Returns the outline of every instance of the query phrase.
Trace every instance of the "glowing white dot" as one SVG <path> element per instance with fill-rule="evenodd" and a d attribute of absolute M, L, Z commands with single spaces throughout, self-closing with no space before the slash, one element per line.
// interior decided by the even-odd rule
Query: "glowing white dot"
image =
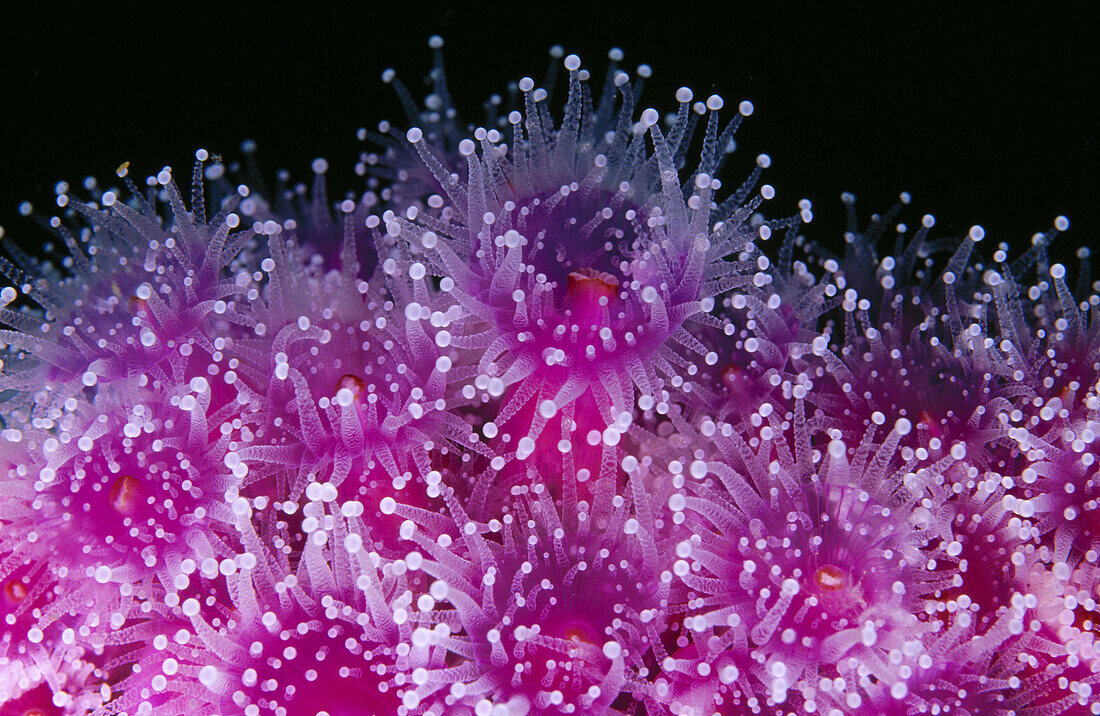
<path fill-rule="evenodd" d="M 205 686 L 213 690 L 216 685 L 218 673 L 216 668 L 211 665 L 206 665 L 201 668 L 199 672 L 199 681 Z"/>
<path fill-rule="evenodd" d="M 535 442 L 531 437 L 525 436 L 519 441 L 516 455 L 517 459 L 524 460 L 534 452 L 535 448 Z"/>

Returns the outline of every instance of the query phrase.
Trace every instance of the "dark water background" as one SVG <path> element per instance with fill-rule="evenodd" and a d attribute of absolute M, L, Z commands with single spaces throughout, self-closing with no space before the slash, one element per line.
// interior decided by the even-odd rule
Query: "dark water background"
<path fill-rule="evenodd" d="M 443 34 L 452 93 L 466 117 L 479 117 L 481 100 L 523 75 L 543 77 L 549 45 L 560 43 L 601 77 L 608 46 L 621 46 L 629 69 L 643 61 L 655 69 L 642 105 L 672 109 L 675 88 L 687 84 L 700 97 L 718 90 L 732 109 L 740 98 L 753 99 L 757 112 L 739 136 L 744 150 L 727 179 L 734 182 L 758 151 L 771 154 L 774 168 L 765 176 L 779 191 L 776 208 L 793 211 L 797 198 L 811 197 L 817 217 L 810 232 L 818 241 L 838 240 L 843 229 L 842 190 L 856 192 L 863 212 L 886 209 L 902 189 L 914 194 L 911 224 L 924 212 L 934 213 L 945 232 L 957 234 L 980 222 L 994 242 L 1007 241 L 1020 250 L 1058 214 L 1068 214 L 1074 226 L 1058 248 L 1069 259 L 1079 245 L 1100 244 L 1096 97 L 1100 66 L 1094 53 L 1098 14 L 1081 2 L 1037 10 L 1022 3 L 890 3 L 643 3 L 613 5 L 538 2 L 451 4 L 314 3 L 180 4 L 180 10 L 105 8 L 98 3 L 19 10 L 0 24 L 0 223 L 19 243 L 32 248 L 44 235 L 15 209 L 26 198 L 48 209 L 56 180 L 80 181 L 87 173 L 109 178 L 118 164 L 128 160 L 139 178 L 172 164 L 181 175 L 199 146 L 235 159 L 244 137 L 259 141 L 259 159 L 269 174 L 284 167 L 305 178 L 316 155 L 329 158 L 335 195 L 363 186 L 352 170 L 358 150 L 355 130 L 385 117 L 403 119 L 393 92 L 378 79 L 392 65 L 419 95 L 432 58 L 425 43 L 431 34 Z"/>

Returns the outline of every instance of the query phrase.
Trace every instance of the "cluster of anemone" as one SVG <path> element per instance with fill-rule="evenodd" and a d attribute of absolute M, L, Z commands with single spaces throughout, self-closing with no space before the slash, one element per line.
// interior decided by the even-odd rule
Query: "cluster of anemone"
<path fill-rule="evenodd" d="M 18 714 L 472 715 L 999 714 L 1100 714 L 1100 304 L 1082 249 L 1076 286 L 1046 249 L 1069 222 L 1061 216 L 1016 256 L 1005 242 L 986 256 L 981 226 L 957 238 L 936 233 L 933 216 L 899 224 L 909 197 L 861 227 L 851 195 L 842 251 L 812 233 L 809 201 L 783 201 L 761 178 L 771 159 L 759 154 L 743 178 L 733 177 L 734 134 L 754 107 L 680 89 L 666 116 L 640 103 L 647 66 L 632 81 L 617 49 L 598 88 L 577 57 L 555 49 L 545 83 L 525 78 L 487 102 L 484 124 L 463 124 L 449 96 L 438 37 L 431 93 L 420 107 L 392 70 L 384 74 L 407 106 L 408 123 L 382 122 L 357 162 L 368 188 L 330 203 L 320 159 L 310 188 L 281 173 L 271 195 L 201 149 L 186 184 L 166 166 L 137 187 L 124 164 L 117 187 L 57 185 L 56 213 L 39 218 L 70 253 L 58 263 L 7 246 L 0 304 L 0 712 Z"/>

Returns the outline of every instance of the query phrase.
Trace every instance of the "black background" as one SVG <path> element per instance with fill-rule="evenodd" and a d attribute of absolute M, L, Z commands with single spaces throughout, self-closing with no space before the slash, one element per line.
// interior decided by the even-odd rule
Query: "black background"
<path fill-rule="evenodd" d="M 387 117 L 405 122 L 393 92 L 379 80 L 383 68 L 394 67 L 419 97 L 432 58 L 425 42 L 431 34 L 443 34 L 451 91 L 466 117 L 479 117 L 481 100 L 523 75 L 544 76 L 549 45 L 560 43 L 602 78 L 609 46 L 624 48 L 628 70 L 643 61 L 654 68 L 642 105 L 673 109 L 675 88 L 688 84 L 699 98 L 717 90 L 732 108 L 739 99 L 752 99 L 757 111 L 739 136 L 742 167 L 758 152 L 770 153 L 774 165 L 765 178 L 778 189 L 776 213 L 794 213 L 797 198 L 812 198 L 817 218 L 809 231 L 819 241 L 838 240 L 845 225 L 839 195 L 846 189 L 858 195 L 862 214 L 887 208 L 902 189 L 913 194 L 908 220 L 933 212 L 945 233 L 962 234 L 974 222 L 985 226 L 989 237 L 1021 249 L 1059 213 L 1074 223 L 1060 247 L 1064 253 L 1097 242 L 1097 112 L 1096 13 L 1083 10 L 1087 3 L 1034 9 L 1021 4 L 962 3 L 746 3 L 578 4 L 524 0 L 507 4 L 287 3 L 163 6 L 52 5 L 5 19 L 0 40 L 0 225 L 22 245 L 32 247 L 46 235 L 15 209 L 26 198 L 48 212 L 56 180 L 78 182 L 89 173 L 112 179 L 114 167 L 128 160 L 140 178 L 165 166 L 188 167 L 198 146 L 237 159 L 242 138 L 258 140 L 260 164 L 270 173 L 284 167 L 305 178 L 316 155 L 329 158 L 335 195 L 363 186 L 351 171 L 358 151 L 355 130 Z"/>

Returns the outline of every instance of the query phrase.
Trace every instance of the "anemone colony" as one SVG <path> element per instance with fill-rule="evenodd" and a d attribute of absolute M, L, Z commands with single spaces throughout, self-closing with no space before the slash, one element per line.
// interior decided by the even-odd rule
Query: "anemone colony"
<path fill-rule="evenodd" d="M 767 156 L 735 187 L 720 180 L 749 101 L 730 111 L 718 95 L 699 101 L 684 87 L 667 117 L 639 104 L 646 66 L 631 80 L 616 49 L 600 89 L 574 55 L 551 52 L 568 79 L 520 80 L 508 101 L 494 96 L 482 127 L 457 122 L 435 38 L 434 90 L 420 107 L 390 70 L 385 74 L 409 108 L 408 128 L 382 123 L 358 163 L 368 190 L 330 203 L 319 159 L 312 189 L 287 184 L 263 195 L 201 149 L 187 183 L 165 167 L 138 187 L 122 167 L 117 188 L 57 186 L 57 215 L 41 217 L 70 253 L 59 266 L 8 247 L 3 261 L 0 485 L 0 711 L 4 714 L 459 714 L 1043 714 L 1099 714 L 1100 484 L 1100 300 L 1088 279 L 1086 250 L 1075 289 L 1045 249 L 1069 224 L 1062 216 L 1016 257 L 1004 243 L 982 258 L 980 226 L 961 238 L 937 237 L 931 215 L 905 226 L 893 211 L 858 227 L 853 202 L 842 254 L 805 238 L 809 201 L 769 213 L 773 187 L 759 184 Z"/>

